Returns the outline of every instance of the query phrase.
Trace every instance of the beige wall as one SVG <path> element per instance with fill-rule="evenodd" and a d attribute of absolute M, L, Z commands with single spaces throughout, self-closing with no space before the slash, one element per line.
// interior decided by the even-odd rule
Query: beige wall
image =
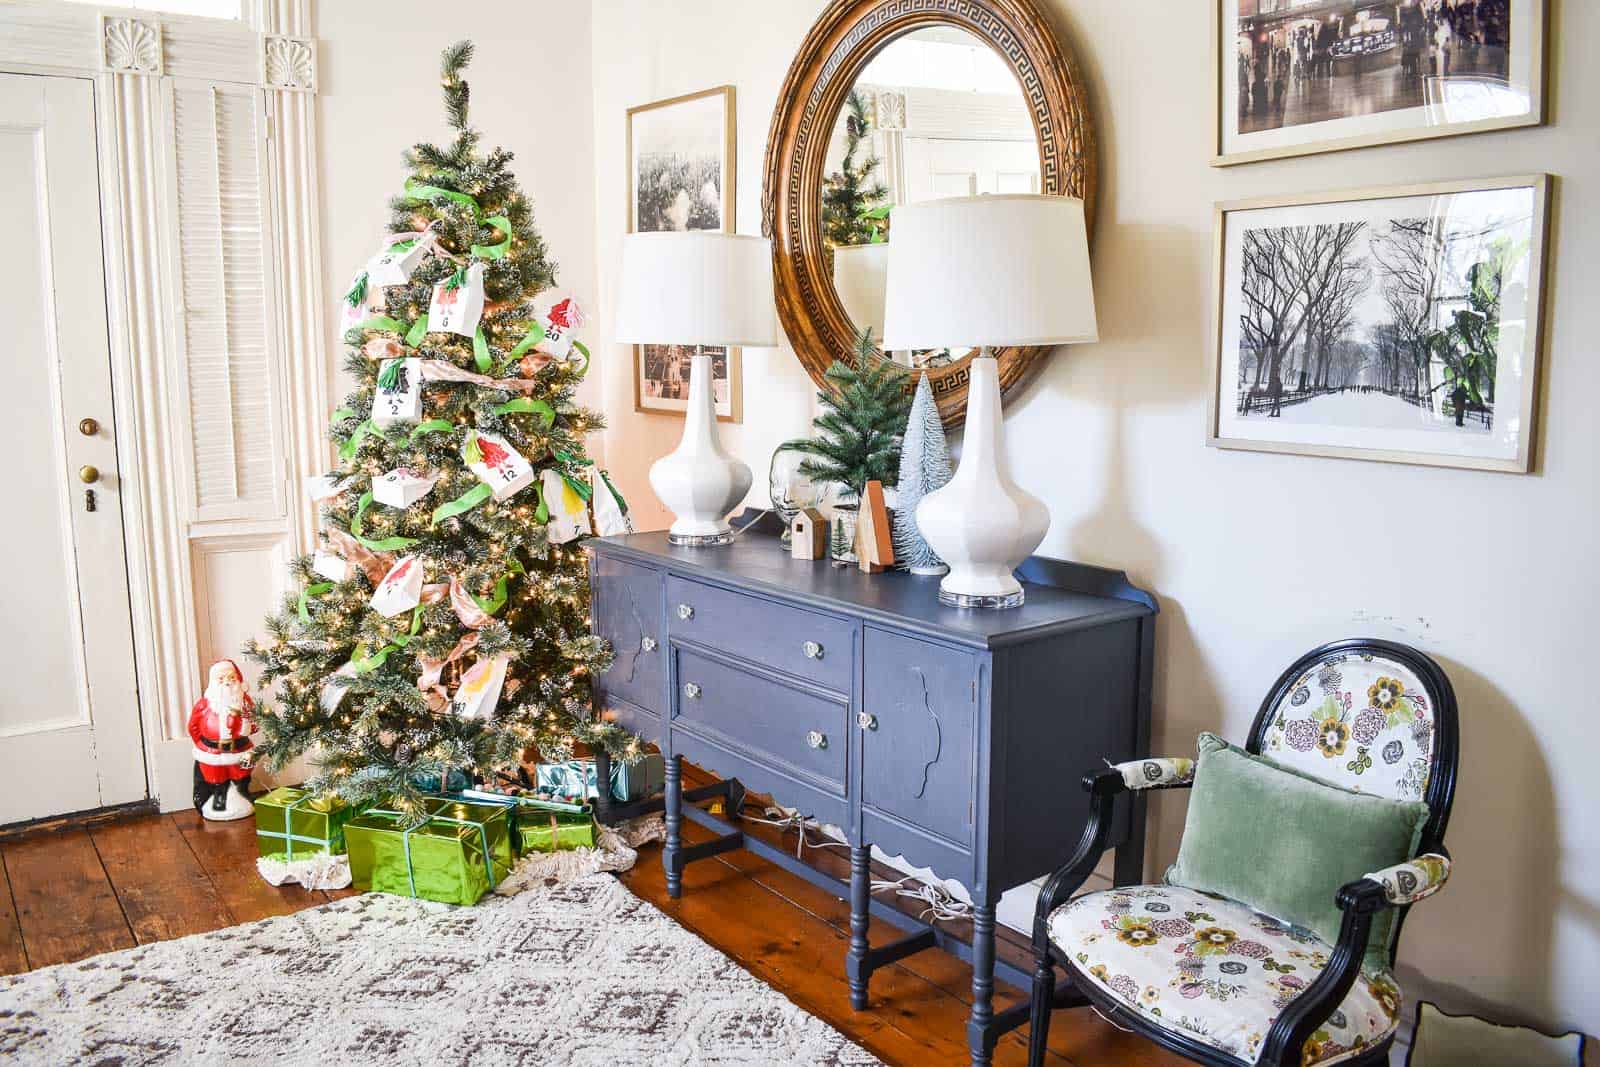
<path fill-rule="evenodd" d="M 1550 127 L 1218 170 L 1208 167 L 1211 74 L 1206 3 L 1045 0 L 1086 74 L 1101 148 L 1101 195 L 1094 261 L 1102 341 L 1057 352 L 1041 375 L 1007 404 L 1007 437 L 1017 478 L 1049 504 L 1053 522 L 1042 553 L 1121 567 L 1162 598 L 1156 702 L 1157 750 L 1188 752 L 1199 729 L 1242 737 L 1266 686 L 1301 651 L 1336 636 L 1375 635 L 1415 643 L 1444 663 L 1461 699 L 1465 750 L 1449 842 L 1459 862 L 1450 888 L 1412 913 L 1401 958 L 1406 989 L 1513 1018 L 1600 1031 L 1600 840 L 1591 821 L 1600 807 L 1589 617 L 1600 594 L 1595 552 L 1599 305 L 1590 271 L 1600 252 L 1600 77 L 1580 46 L 1600 39 L 1600 8 L 1553 0 Z M 1558 174 L 1538 471 L 1525 477 L 1210 450 L 1203 445 L 1204 373 L 1211 304 L 1212 203 L 1249 196 L 1535 171 Z M 595 0 L 593 8 L 595 226 L 602 302 L 611 293 L 624 213 L 623 121 L 627 106 L 725 83 L 738 85 L 740 230 L 758 233 L 762 156 L 776 90 L 821 0 Z M 634 414 L 627 350 L 606 343 L 596 331 L 608 416 L 607 461 L 647 527 L 662 524 L 644 472 L 678 437 L 678 420 Z M 756 500 L 773 444 L 807 425 L 812 389 L 787 348 L 748 355 L 744 424 L 724 437 L 757 471 Z M 1160 797 L 1151 872 L 1174 856 L 1185 800 Z M 370 180 L 344 179 L 370 211 Z"/>
<path fill-rule="evenodd" d="M 406 174 L 401 157 L 404 149 L 419 141 L 447 142 L 452 132 L 445 122 L 437 76 L 439 51 L 454 40 L 470 36 L 477 45 L 476 57 L 465 73 L 472 90 L 471 115 L 488 148 L 499 144 L 515 153 L 514 169 L 533 204 L 537 223 L 558 266 L 558 283 L 588 309 L 595 306 L 593 144 L 589 6 L 560 0 L 523 0 L 515 5 L 493 0 L 459 0 L 444 6 L 413 0 L 387 0 L 383 3 L 326 0 L 317 7 L 324 290 L 328 301 L 327 334 L 336 403 L 348 388 L 338 374 L 343 360 L 335 301 L 357 269 L 371 256 L 388 224 L 388 198 L 399 193 Z M 598 407 L 599 384 L 587 382 L 579 396 Z"/>

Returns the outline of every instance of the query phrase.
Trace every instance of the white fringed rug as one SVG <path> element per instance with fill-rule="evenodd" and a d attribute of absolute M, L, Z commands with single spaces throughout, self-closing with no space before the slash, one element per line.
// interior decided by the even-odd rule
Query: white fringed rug
<path fill-rule="evenodd" d="M 373 893 L 285 916 L 0 979 L 0 1062 L 31 1064 L 427 1064 L 431 1067 L 679 1065 L 866 1065 L 880 1062 L 823 1022 L 805 1012 L 604 873 L 458 909 Z"/>

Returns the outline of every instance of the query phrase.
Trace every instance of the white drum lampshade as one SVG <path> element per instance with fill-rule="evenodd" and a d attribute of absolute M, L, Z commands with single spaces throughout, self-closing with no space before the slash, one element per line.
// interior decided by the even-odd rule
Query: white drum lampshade
<path fill-rule="evenodd" d="M 712 394 L 712 358 L 703 347 L 769 347 L 777 344 L 770 245 L 765 238 L 705 232 L 658 232 L 624 236 L 614 336 L 620 343 L 695 346 L 683 438 L 675 451 L 652 465 L 649 480 L 657 496 L 676 518 L 669 530 L 669 541 L 682 545 L 726 544 L 733 538 L 726 516 L 743 498 L 753 481 L 749 467 L 725 451 L 720 444 Z"/>
<path fill-rule="evenodd" d="M 866 327 L 871 327 L 873 340 L 881 346 L 883 334 L 889 245 L 884 243 L 834 247 L 833 277 L 835 290 L 857 333 Z"/>
<path fill-rule="evenodd" d="M 1024 602 L 1024 590 L 1012 573 L 1041 543 L 1050 519 L 1043 504 L 1012 481 L 1004 450 L 998 370 L 989 347 L 1047 345 L 1098 340 L 1083 202 L 1055 196 L 1008 195 L 942 200 L 897 206 L 892 214 L 884 341 L 885 348 L 980 347 L 972 363 L 964 442 L 958 471 L 947 485 L 923 498 L 915 512 L 919 530 L 951 570 L 941 581 L 940 601 L 962 607 L 1014 607 Z"/>

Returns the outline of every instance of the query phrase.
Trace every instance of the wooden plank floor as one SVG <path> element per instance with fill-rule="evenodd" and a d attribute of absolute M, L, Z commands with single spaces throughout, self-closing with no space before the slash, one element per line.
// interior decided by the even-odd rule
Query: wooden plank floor
<path fill-rule="evenodd" d="M 0 974 L 18 972 L 317 906 L 351 891 L 327 893 L 267 885 L 255 872 L 256 845 L 253 820 L 218 824 L 186 812 L 141 817 L 85 830 L 58 830 L 0 844 Z M 850 1010 L 843 963 L 848 940 L 848 905 L 839 898 L 742 849 L 688 867 L 682 900 L 667 900 L 658 846 L 647 846 L 622 882 L 757 975 L 891 1064 L 965 1064 L 965 1022 L 970 1003 L 969 966 L 940 951 L 925 952 L 880 971 L 873 979 L 871 1009 L 860 1013 Z M 1175 1065 L 1180 1061 L 1109 1026 L 1086 1010 L 1056 1013 L 1052 1028 L 1052 1065 Z M 1003 1040 L 995 1061 L 1008 1067 L 1025 1063 L 1025 1041 L 1014 1033 Z M 896 936 L 886 924 L 873 923 L 874 943 Z M 997 1007 L 1013 1004 L 1016 994 L 1001 983 Z M 710 836 L 702 827 L 685 825 L 691 841 Z"/>

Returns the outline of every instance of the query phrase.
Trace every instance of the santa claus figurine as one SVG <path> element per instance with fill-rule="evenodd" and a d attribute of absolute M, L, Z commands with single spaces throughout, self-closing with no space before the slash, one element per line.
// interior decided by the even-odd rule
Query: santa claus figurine
<path fill-rule="evenodd" d="M 251 773 L 251 754 L 254 744 L 249 735 L 257 728 L 252 716 L 254 703 L 245 689 L 242 675 L 233 660 L 221 660 L 211 665 L 205 694 L 193 707 L 188 725 L 195 760 L 194 799 L 197 810 L 208 820 L 229 821 L 251 816 L 254 807 L 246 793 Z"/>

